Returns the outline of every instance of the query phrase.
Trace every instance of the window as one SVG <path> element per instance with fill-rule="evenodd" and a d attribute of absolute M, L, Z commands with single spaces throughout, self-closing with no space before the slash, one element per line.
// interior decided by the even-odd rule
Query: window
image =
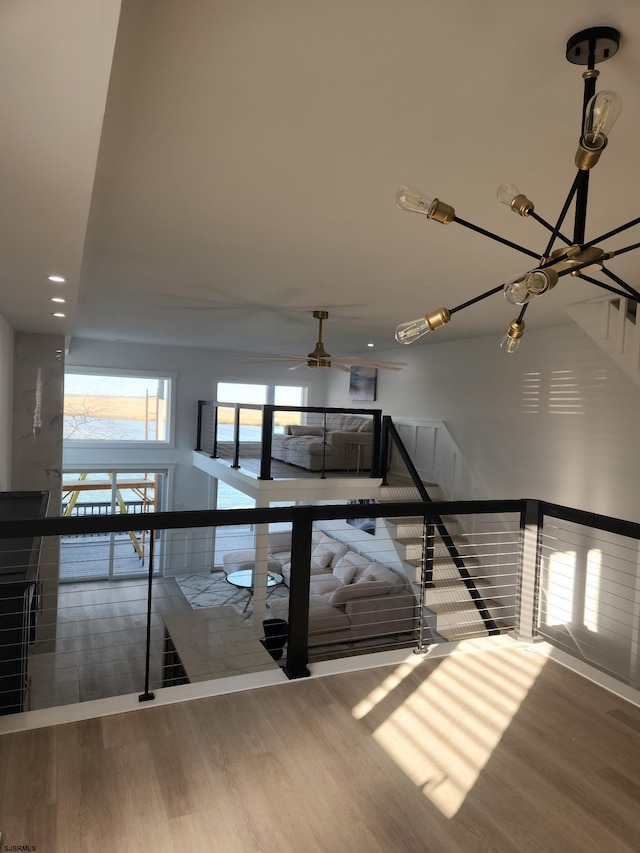
<path fill-rule="evenodd" d="M 287 386 L 218 382 L 217 387 L 217 403 L 244 403 L 262 405 L 269 404 L 287 406 L 304 406 L 306 388 L 299 386 Z M 240 418 L 240 438 L 244 441 L 260 441 L 262 417 L 262 413 L 254 410 L 243 409 Z M 222 440 L 231 440 L 233 436 L 232 427 L 234 420 L 234 410 L 220 407 L 218 411 L 218 421 L 219 425 L 218 438 Z M 297 412 L 276 412 L 274 414 L 274 432 L 282 432 L 284 424 L 300 423 L 300 416 Z"/>
<path fill-rule="evenodd" d="M 136 471 L 110 470 L 85 472 L 68 470 L 63 473 L 62 494 L 62 517 L 126 514 L 131 516 L 131 530 L 119 533 L 91 533 L 62 536 L 60 546 L 60 580 L 64 582 L 86 580 L 111 580 L 148 574 L 149 544 L 149 532 L 145 530 L 142 516 L 146 513 L 164 510 L 164 497 L 167 475 L 167 469 L 157 469 L 150 471 Z M 155 542 L 154 573 L 159 573 L 162 559 L 164 531 L 158 531 Z"/>
<path fill-rule="evenodd" d="M 165 376 L 118 373 L 72 371 L 65 374 L 64 415 L 64 429 L 63 436 L 65 441 L 134 442 L 153 442 L 168 443 L 170 431 L 170 411 L 171 379 Z"/>
<path fill-rule="evenodd" d="M 304 388 L 299 386 L 289 386 L 235 383 L 219 382 L 217 386 L 217 402 L 224 402 L 300 406 L 304 405 Z"/>

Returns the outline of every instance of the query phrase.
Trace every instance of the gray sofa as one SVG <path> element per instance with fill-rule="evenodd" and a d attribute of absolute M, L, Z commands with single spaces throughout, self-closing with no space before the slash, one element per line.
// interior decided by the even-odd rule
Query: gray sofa
<path fill-rule="evenodd" d="M 272 458 L 313 471 L 317 471 L 323 469 L 323 457 L 325 470 L 370 469 L 373 432 L 373 418 L 342 414 L 329 414 L 326 418 L 326 430 L 320 425 L 285 425 L 283 434 L 277 433 L 272 436 Z"/>
<path fill-rule="evenodd" d="M 309 610 L 309 647 L 410 633 L 415 630 L 417 611 L 416 599 L 406 578 L 391 569 L 350 549 L 347 544 L 339 542 L 321 531 L 313 531 L 312 544 Z M 281 573 L 289 586 L 292 571 L 291 560 L 290 533 L 276 533 L 269 536 L 269 570 Z M 228 552 L 224 559 L 226 573 L 253 567 L 256 555 L 250 550 Z M 268 601 L 267 618 L 278 619 L 288 622 L 288 599 L 272 597 Z"/>

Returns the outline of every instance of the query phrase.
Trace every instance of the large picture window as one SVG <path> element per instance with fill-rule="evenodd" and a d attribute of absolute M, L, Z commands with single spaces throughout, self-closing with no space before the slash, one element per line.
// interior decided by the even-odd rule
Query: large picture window
<path fill-rule="evenodd" d="M 304 406 L 306 388 L 299 386 L 291 386 L 220 382 L 217 385 L 217 403 L 242 403 L 263 405 L 267 404 L 293 406 Z M 262 413 L 254 410 L 242 409 L 240 419 L 240 438 L 244 441 L 259 441 L 261 436 Z M 233 436 L 234 410 L 220 406 L 218 410 L 218 440 L 231 440 Z M 274 421 L 274 432 L 282 432 L 284 424 L 300 423 L 300 415 L 296 413 L 276 411 Z"/>
<path fill-rule="evenodd" d="M 69 372 L 65 373 L 64 416 L 64 441 L 135 442 L 155 442 L 168 443 L 170 438 L 170 415 L 171 379 L 165 376 L 116 373 Z"/>

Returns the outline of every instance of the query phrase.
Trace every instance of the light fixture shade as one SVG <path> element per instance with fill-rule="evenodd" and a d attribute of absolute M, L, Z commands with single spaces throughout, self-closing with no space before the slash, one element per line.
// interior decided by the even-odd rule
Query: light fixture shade
<path fill-rule="evenodd" d="M 428 216 L 433 205 L 434 199 L 428 197 L 419 189 L 408 186 L 403 186 L 396 192 L 396 200 L 398 207 L 406 211 L 420 213 Z"/>
<path fill-rule="evenodd" d="M 608 136 L 622 109 L 622 101 L 619 95 L 615 92 L 603 90 L 592 97 L 588 103 L 585 112 L 585 119 L 582 144 L 589 151 L 604 149 L 607 143 Z"/>
<path fill-rule="evenodd" d="M 449 310 L 445 308 L 441 308 L 431 313 L 419 318 L 399 324 L 396 328 L 395 333 L 395 338 L 399 343 L 406 344 L 410 344 L 422 337 L 429 332 L 433 331 L 449 322 L 451 315 Z"/>

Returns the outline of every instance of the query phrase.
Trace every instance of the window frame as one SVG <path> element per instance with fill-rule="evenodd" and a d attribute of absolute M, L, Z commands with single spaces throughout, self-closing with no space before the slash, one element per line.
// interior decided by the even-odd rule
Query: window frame
<path fill-rule="evenodd" d="M 161 371 L 123 368 L 99 367 L 68 365 L 65 368 L 63 394 L 63 420 L 64 418 L 64 401 L 66 397 L 66 381 L 67 375 L 77 375 L 137 379 L 164 379 L 167 384 L 167 409 L 166 438 L 159 440 L 105 439 L 78 439 L 64 437 L 64 424 L 63 427 L 63 446 L 77 448 L 104 448 L 115 447 L 124 449 L 129 448 L 162 449 L 175 448 L 176 424 L 176 385 L 177 373 L 170 371 Z"/>

